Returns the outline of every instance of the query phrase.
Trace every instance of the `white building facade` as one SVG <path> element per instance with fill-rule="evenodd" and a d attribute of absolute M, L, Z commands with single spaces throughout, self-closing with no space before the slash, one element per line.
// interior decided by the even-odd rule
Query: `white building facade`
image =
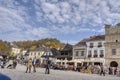
<path fill-rule="evenodd" d="M 16 47 L 12 47 L 12 52 L 14 56 L 16 56 L 20 53 L 21 49 Z"/>
<path fill-rule="evenodd" d="M 85 62 L 89 62 L 87 63 L 94 65 L 98 65 L 102 64 L 105 65 L 105 48 L 104 44 L 105 40 L 104 41 L 104 37 L 103 35 L 101 39 L 101 36 L 95 36 L 93 37 L 86 42 L 87 47 L 86 51 L 87 49 L 86 53 L 87 51 Z"/>

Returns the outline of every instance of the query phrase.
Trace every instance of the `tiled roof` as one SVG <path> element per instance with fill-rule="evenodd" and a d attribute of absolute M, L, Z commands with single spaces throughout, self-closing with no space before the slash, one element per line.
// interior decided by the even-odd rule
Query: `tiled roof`
<path fill-rule="evenodd" d="M 10 43 L 11 47 L 16 48 L 20 48 L 15 44 L 13 44 L 12 42 Z"/>
<path fill-rule="evenodd" d="M 62 50 L 63 51 L 68 50 L 72 50 L 72 45 L 71 45 L 67 43 Z"/>
<path fill-rule="evenodd" d="M 77 46 L 81 46 L 79 45 L 84 46 L 86 45 L 86 43 L 87 39 L 84 39 L 82 40 L 76 44 L 74 45 Z"/>
<path fill-rule="evenodd" d="M 39 45 L 38 47 L 33 50 L 30 51 L 45 51 L 45 47 L 43 47 Z"/>
<path fill-rule="evenodd" d="M 77 46 L 81 45 L 85 46 L 86 44 L 86 42 L 91 41 L 92 41 L 105 40 L 105 35 L 100 35 L 96 36 L 91 36 L 90 38 L 86 38 L 82 40 L 76 44 L 74 45 Z"/>
<path fill-rule="evenodd" d="M 105 35 L 100 35 L 96 36 L 93 36 L 87 39 L 86 42 L 91 41 L 104 40 L 105 40 Z"/>
<path fill-rule="evenodd" d="M 58 49 L 52 48 L 53 49 L 48 48 L 47 48 L 42 56 L 43 57 L 54 57 L 59 54 L 61 53 L 57 50 Z M 51 53 L 49 55 L 45 55 L 48 53 Z"/>
<path fill-rule="evenodd" d="M 5 53 L 0 52 L 0 56 L 7 56 L 7 54 Z"/>

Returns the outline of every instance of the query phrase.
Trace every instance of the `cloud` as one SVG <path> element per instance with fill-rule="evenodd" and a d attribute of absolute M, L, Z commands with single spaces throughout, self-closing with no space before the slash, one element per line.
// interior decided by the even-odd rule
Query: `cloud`
<path fill-rule="evenodd" d="M 103 1 L 99 0 L 94 0 L 90 2 L 87 0 L 77 0 L 73 1 L 71 0 L 67 1 L 67 0 L 59 2 L 58 2 L 55 0 L 55 3 L 50 3 L 53 2 L 54 2 L 54 0 L 50 1 L 43 1 L 39 0 L 41 2 L 42 2 L 40 5 L 38 4 L 42 9 L 45 14 L 45 18 L 53 22 L 54 23 L 72 23 L 76 25 L 80 23 L 88 23 L 90 20 L 93 25 L 95 24 L 98 25 L 108 23 L 114 23 L 116 21 L 120 21 L 120 14 L 115 12 L 119 12 L 120 12 L 119 9 L 120 4 L 116 3 L 115 1 L 109 0 L 105 1 L 107 0 L 101 0 Z M 35 0 L 37 1 L 39 1 L 37 0 Z M 115 11 L 114 10 L 115 8 Z"/>
<path fill-rule="evenodd" d="M 2 37 L 7 36 L 9 37 L 6 39 L 13 40 L 14 40 L 35 39 L 49 37 L 59 36 L 59 34 L 65 35 L 68 34 L 76 34 L 85 32 L 92 33 L 96 32 L 97 33 L 104 33 L 104 24 L 116 24 L 120 22 L 120 1 L 118 0 L 91 0 L 93 1 L 87 0 L 33 0 L 20 0 L 22 1 L 16 0 L 1 0 L 0 3 L 0 37 L 4 38 Z M 16 34 L 20 36 L 13 35 Z M 10 37 L 13 36 L 14 36 L 14 38 Z"/>
<path fill-rule="evenodd" d="M 16 13 L 16 11 L 12 11 L 5 8 L 0 7 L 0 13 L 1 11 L 0 16 L 0 37 L 4 39 L 5 40 L 11 40 L 9 41 L 16 40 L 26 40 L 33 39 L 31 40 L 35 39 L 47 37 L 51 36 L 50 35 L 47 31 L 48 31 L 48 29 L 40 27 L 40 28 L 33 27 L 27 23 L 26 23 L 25 19 L 21 17 L 21 16 Z M 5 37 L 6 36 L 8 37 Z"/>
<path fill-rule="evenodd" d="M 25 22 L 24 21 L 24 19 L 19 16 L 13 11 L 9 11 L 8 9 L 0 7 L 0 13 L 1 11 L 0 16 L 0 25 L 1 23 L 0 27 L 2 30 L 0 31 L 8 31 L 13 30 L 17 30 L 17 27 L 13 26 L 16 25 L 16 26 L 20 24 L 20 22 Z M 17 22 L 18 20 L 19 22 Z M 10 23 L 10 24 L 9 25 L 9 23 Z"/>
<path fill-rule="evenodd" d="M 25 18 L 21 17 L 22 15 L 20 16 L 15 10 L 11 10 L 1 7 L 0 8 L 0 13 L 1 11 L 0 16 L 0 36 L 3 40 L 7 40 L 11 41 L 16 40 L 26 40 L 33 39 L 31 40 L 35 39 L 48 37 L 51 35 L 47 32 L 48 30 L 48 29 L 40 27 L 39 29 L 35 27 L 33 27 L 27 23 L 26 24 Z M 8 37 L 5 37 L 6 36 Z"/>
<path fill-rule="evenodd" d="M 27 29 L 31 29 L 32 27 L 30 25 L 26 24 L 26 23 L 22 17 L 18 15 L 17 15 L 16 11 L 12 10 L 12 11 L 5 8 L 0 7 L 0 13 L 1 11 L 0 16 L 0 35 L 3 37 L 4 37 L 5 40 L 5 36 L 2 36 L 3 35 L 7 35 L 7 37 L 11 38 L 15 36 L 16 36 L 16 39 L 17 38 L 18 38 L 22 35 L 22 36 L 25 36 L 23 35 L 22 34 L 23 32 L 27 30 Z M 12 35 L 13 33 L 14 35 L 14 36 Z M 19 33 L 19 34 L 16 34 L 18 33 Z M 21 34 L 21 35 L 20 35 L 20 32 Z M 15 35 L 17 35 L 19 36 L 17 36 Z"/>

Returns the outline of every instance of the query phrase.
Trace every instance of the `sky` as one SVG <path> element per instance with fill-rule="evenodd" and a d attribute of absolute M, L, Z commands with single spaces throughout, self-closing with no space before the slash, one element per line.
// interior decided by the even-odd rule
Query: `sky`
<path fill-rule="evenodd" d="M 114 25 L 120 22 L 120 0 L 0 0 L 0 39 L 7 41 L 16 41 L 33 40 L 37 40 L 45 38 L 56 38 L 62 42 L 66 43 L 75 44 L 81 40 L 85 38 L 87 38 L 94 35 L 101 35 L 105 33 L 104 29 L 104 25 L 107 24 Z"/>

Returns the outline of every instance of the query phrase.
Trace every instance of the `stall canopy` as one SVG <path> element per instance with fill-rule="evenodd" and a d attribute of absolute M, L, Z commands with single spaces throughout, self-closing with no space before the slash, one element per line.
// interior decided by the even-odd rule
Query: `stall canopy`
<path fill-rule="evenodd" d="M 7 54 L 5 53 L 1 53 L 0 51 L 0 56 L 7 56 Z"/>
<path fill-rule="evenodd" d="M 7 57 L 7 54 L 5 53 L 1 53 L 0 51 L 0 56 L 3 58 Z"/>

